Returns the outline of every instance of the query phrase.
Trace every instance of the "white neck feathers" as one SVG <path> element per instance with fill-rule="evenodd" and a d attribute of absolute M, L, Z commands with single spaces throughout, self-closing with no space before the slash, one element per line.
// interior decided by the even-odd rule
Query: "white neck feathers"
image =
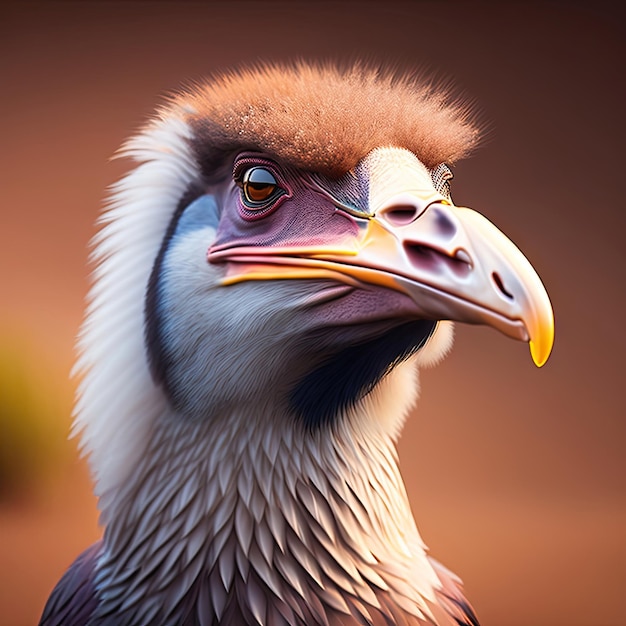
<path fill-rule="evenodd" d="M 104 226 L 94 239 L 92 261 L 95 266 L 85 319 L 78 338 L 79 357 L 74 370 L 81 378 L 75 410 L 74 434 L 80 433 L 82 451 L 89 456 L 97 494 L 107 492 L 126 482 L 136 459 L 140 457 L 155 418 L 166 410 L 166 400 L 160 389 L 156 387 L 150 375 L 144 340 L 144 293 L 165 232 L 179 201 L 191 182 L 200 178 L 188 144 L 190 129 L 180 116 L 171 113 L 156 120 L 123 147 L 119 154 L 139 162 L 139 166 L 113 186 L 109 203 L 100 219 Z"/>
<path fill-rule="evenodd" d="M 355 411 L 337 424 L 334 433 L 305 434 L 272 415 L 228 415 L 222 423 L 192 422 L 181 416 L 164 415 L 155 423 L 145 451 L 125 489 L 101 494 L 102 519 L 107 525 L 99 582 L 105 607 L 119 611 L 116 602 L 122 589 L 136 589 L 137 604 L 129 609 L 133 622 L 142 623 L 154 606 L 170 607 L 172 619 L 180 619 L 179 608 L 195 592 L 208 594 L 206 609 L 223 619 L 236 597 L 242 611 L 268 611 L 272 603 L 313 612 L 303 622 L 324 624 L 334 616 L 360 614 L 366 619 L 380 613 L 396 620 L 398 611 L 421 624 L 430 615 L 439 581 L 417 532 L 397 465 L 395 447 L 384 420 L 371 420 L 373 406 L 387 409 L 400 421 L 415 395 L 405 390 L 417 387 L 414 362 L 397 367 Z M 183 583 L 173 586 L 168 583 L 175 578 Z"/>

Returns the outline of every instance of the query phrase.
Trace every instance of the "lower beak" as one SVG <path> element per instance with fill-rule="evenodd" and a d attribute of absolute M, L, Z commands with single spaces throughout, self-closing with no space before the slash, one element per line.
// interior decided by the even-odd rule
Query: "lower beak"
<path fill-rule="evenodd" d="M 238 264 L 223 282 L 229 283 L 252 279 L 307 278 L 331 277 L 345 282 L 377 284 L 403 292 L 413 300 L 419 316 L 425 319 L 446 320 L 489 325 L 514 338 L 528 342 L 533 360 L 539 368 L 545 363 L 551 351 L 554 338 L 553 312 L 547 293 L 537 274 L 520 250 L 488 220 L 474 210 L 436 203 L 416 217 L 403 207 L 392 206 L 363 222 L 361 236 L 337 248 L 316 247 L 290 248 L 285 247 L 232 249 L 216 254 Z"/>

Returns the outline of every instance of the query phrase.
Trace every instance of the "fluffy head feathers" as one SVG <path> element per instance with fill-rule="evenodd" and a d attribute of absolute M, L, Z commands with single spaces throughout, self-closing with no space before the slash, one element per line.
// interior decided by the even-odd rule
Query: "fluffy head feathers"
<path fill-rule="evenodd" d="M 212 172 L 222 161 L 225 154 L 244 149 L 259 149 L 301 168 L 336 177 L 345 173 L 374 148 L 381 146 L 394 146 L 410 150 L 429 168 L 443 162 L 452 162 L 466 155 L 479 140 L 479 129 L 471 120 L 467 108 L 461 104 L 448 102 L 448 94 L 427 83 L 357 66 L 349 70 L 300 64 L 293 67 L 267 66 L 260 69 L 227 74 L 196 88 L 176 100 L 190 113 L 188 120 L 195 133 L 194 147 L 205 172 Z"/>

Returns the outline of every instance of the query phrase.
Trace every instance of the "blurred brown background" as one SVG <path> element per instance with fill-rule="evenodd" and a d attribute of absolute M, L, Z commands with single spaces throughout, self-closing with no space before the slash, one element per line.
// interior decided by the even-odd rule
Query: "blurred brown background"
<path fill-rule="evenodd" d="M 544 280 L 555 307 L 557 335 L 553 355 L 543 370 L 534 369 L 526 347 L 485 328 L 457 327 L 456 349 L 443 364 L 422 374 L 422 399 L 400 442 L 402 465 L 418 525 L 433 554 L 465 579 L 467 592 L 485 626 L 616 626 L 624 623 L 623 599 L 626 582 L 626 506 L 624 333 L 626 207 L 624 201 L 624 16 L 615 3 L 347 2 L 142 2 L 2 3 L 0 15 L 0 365 L 3 419 L 0 446 L 6 466 L 0 488 L 0 625 L 35 624 L 49 591 L 79 550 L 98 537 L 95 506 L 84 464 L 76 460 L 75 443 L 66 443 L 72 392 L 68 377 L 87 284 L 87 243 L 107 186 L 120 175 L 126 164 L 107 162 L 120 143 L 142 123 L 165 92 L 214 70 L 261 59 L 364 59 L 410 69 L 425 68 L 472 100 L 490 129 L 481 150 L 455 168 L 454 199 L 486 214 L 523 249 Z"/>

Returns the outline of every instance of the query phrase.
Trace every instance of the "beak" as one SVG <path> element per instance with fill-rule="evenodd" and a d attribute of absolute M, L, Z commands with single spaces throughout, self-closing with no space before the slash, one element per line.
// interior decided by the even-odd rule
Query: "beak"
<path fill-rule="evenodd" d="M 403 292 L 413 300 L 419 316 L 425 319 L 457 321 L 474 324 L 487 324 L 513 338 L 528 342 L 533 361 L 539 368 L 545 363 L 551 351 L 554 338 L 554 322 L 551 304 L 540 278 L 519 249 L 487 219 L 471 209 L 452 206 L 444 201 L 433 202 L 424 209 L 422 201 L 414 202 L 408 193 L 393 198 L 378 209 L 375 215 L 361 222 L 360 236 L 338 247 L 275 248 L 246 247 L 208 255 L 212 262 L 224 260 L 233 261 L 223 284 L 231 284 L 242 280 L 296 278 L 330 278 L 353 284 L 376 284 Z"/>
<path fill-rule="evenodd" d="M 510 337 L 528 342 L 533 362 L 540 368 L 549 357 L 554 342 L 554 321 L 551 303 L 541 280 L 529 262 L 517 247 L 485 217 L 473 210 L 441 203 L 432 204 L 420 215 L 416 216 L 406 209 L 408 205 L 395 203 L 378 212 L 368 223 L 361 247 L 350 263 L 377 270 L 387 277 L 392 277 L 395 287 L 412 298 L 424 318 L 490 325 Z"/>

